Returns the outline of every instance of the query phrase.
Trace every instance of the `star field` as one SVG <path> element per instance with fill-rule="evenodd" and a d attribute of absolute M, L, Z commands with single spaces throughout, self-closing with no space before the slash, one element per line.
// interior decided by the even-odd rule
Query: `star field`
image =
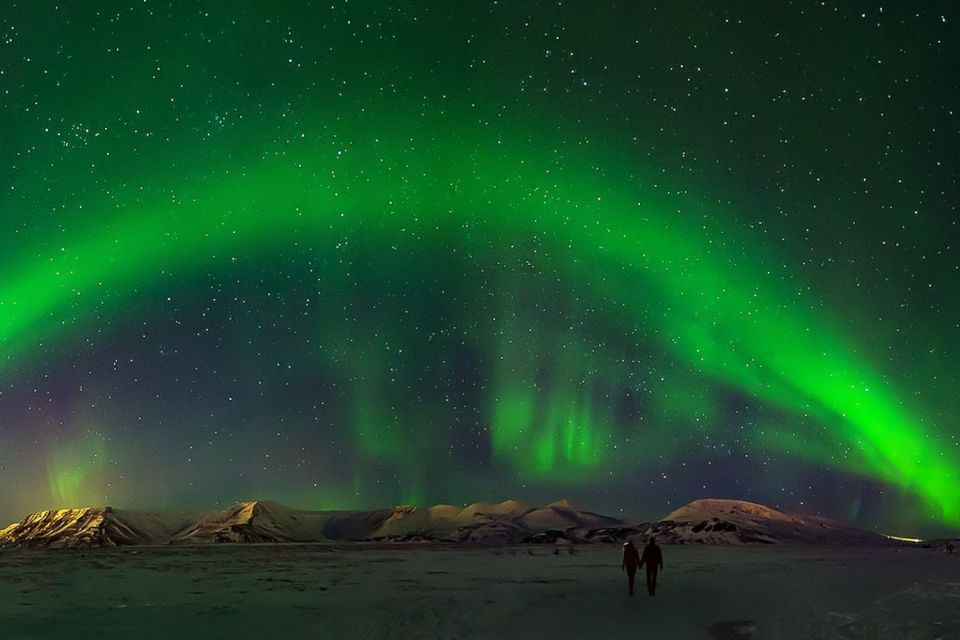
<path fill-rule="evenodd" d="M 776 3 L 722 7 L 700 3 L 486 2 L 165 3 L 9 3 L 0 10 L 0 514 L 10 521 L 36 509 L 94 504 L 182 507 L 264 498 L 313 509 L 521 498 L 536 503 L 566 497 L 594 509 L 654 518 L 698 496 L 741 498 L 899 531 L 932 531 L 960 526 L 960 442 L 956 359 L 960 338 L 958 14 L 953 4 Z"/>

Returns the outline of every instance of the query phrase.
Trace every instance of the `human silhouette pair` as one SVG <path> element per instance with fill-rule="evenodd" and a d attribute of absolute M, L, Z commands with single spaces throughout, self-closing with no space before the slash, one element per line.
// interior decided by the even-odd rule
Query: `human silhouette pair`
<path fill-rule="evenodd" d="M 659 546 L 655 545 L 655 538 L 650 536 L 641 556 L 631 541 L 624 542 L 622 569 L 627 573 L 628 581 L 629 595 L 634 595 L 635 574 L 640 567 L 646 566 L 646 573 L 647 587 L 649 596 L 655 596 L 658 572 L 663 568 L 662 553 Z"/>

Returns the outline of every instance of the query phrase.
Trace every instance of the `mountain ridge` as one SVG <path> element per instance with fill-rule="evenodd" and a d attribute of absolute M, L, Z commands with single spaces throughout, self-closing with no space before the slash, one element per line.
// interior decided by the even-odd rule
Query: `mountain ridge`
<path fill-rule="evenodd" d="M 131 512 L 124 510 L 116 510 L 108 506 L 39 511 L 29 515 L 23 520 L 0 530 L 0 546 L 15 546 L 61 548 L 73 548 L 123 546 L 147 544 L 159 537 L 170 535 L 179 524 L 176 516 L 151 512 Z"/>
<path fill-rule="evenodd" d="M 780 511 L 767 506 L 743 500 L 705 498 L 693 501 L 671 512 L 660 522 L 650 527 L 646 533 L 666 542 L 682 544 L 692 543 L 707 544 L 829 544 L 866 545 L 889 544 L 890 539 L 880 534 L 855 527 L 845 522 L 820 516 L 804 515 Z"/>
<path fill-rule="evenodd" d="M 291 508 L 272 501 L 247 501 L 192 515 L 95 507 L 41 511 L 0 530 L 0 547 L 81 548 L 157 544 L 268 543 L 388 543 L 425 542 L 500 545 L 530 543 L 616 543 L 632 537 L 656 536 L 661 543 L 676 544 L 889 544 L 888 538 L 829 518 L 791 514 L 748 501 L 705 498 L 688 503 L 656 522 L 629 521 L 582 509 L 563 499 L 538 508 L 513 499 L 498 503 L 478 502 L 462 507 L 445 504 L 426 506 L 403 505 L 366 511 L 315 511 Z"/>

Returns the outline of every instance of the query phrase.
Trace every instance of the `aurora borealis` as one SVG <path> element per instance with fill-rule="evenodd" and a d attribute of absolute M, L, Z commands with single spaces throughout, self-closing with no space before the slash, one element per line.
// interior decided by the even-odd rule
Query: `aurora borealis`
<path fill-rule="evenodd" d="M 208 505 L 255 497 L 320 508 L 521 498 L 535 502 L 567 496 L 592 508 L 653 517 L 698 496 L 733 497 L 905 531 L 960 527 L 958 200 L 958 11 L 949 3 L 925 3 L 922 9 L 882 5 L 529 2 L 381 2 L 164 4 L 152 1 L 9 5 L 0 10 L 0 233 L 0 515 L 10 520 L 40 508 L 89 504 Z"/>

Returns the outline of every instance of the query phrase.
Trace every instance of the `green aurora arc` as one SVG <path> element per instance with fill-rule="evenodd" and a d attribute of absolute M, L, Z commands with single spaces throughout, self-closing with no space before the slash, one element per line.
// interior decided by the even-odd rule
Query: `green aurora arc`
<path fill-rule="evenodd" d="M 399 117 L 384 135 L 358 136 L 349 148 L 331 154 L 335 140 L 304 140 L 295 150 L 237 171 L 197 171 L 205 177 L 177 187 L 177 197 L 94 217 L 95 222 L 64 235 L 55 230 L 36 247 L 3 257 L 4 282 L 0 288 L 0 359 L 7 368 L 39 343 L 66 341 L 98 315 L 132 303 L 149 283 L 169 272 L 185 273 L 229 261 L 236 252 L 266 253 L 306 245 L 331 254 L 347 248 L 388 265 L 400 246 L 413 256 L 426 256 L 439 246 L 486 266 L 522 255 L 534 275 L 501 284 L 520 291 L 548 281 L 567 290 L 583 306 L 603 301 L 602 327 L 670 353 L 701 375 L 780 408 L 799 423 L 828 426 L 832 441 L 824 442 L 819 431 L 780 425 L 757 429 L 755 440 L 814 463 L 861 474 L 918 494 L 943 521 L 960 526 L 960 461 L 932 443 L 931 426 L 907 407 L 897 392 L 831 323 L 828 316 L 805 303 L 799 287 L 769 276 L 780 269 L 757 241 L 717 222 L 729 216 L 690 194 L 668 194 L 622 159 L 615 169 L 597 170 L 594 161 L 621 157 L 611 150 L 551 164 L 551 147 L 530 135 L 487 137 L 476 127 L 451 120 L 443 127 L 408 124 Z M 544 479 L 569 479 L 600 472 L 611 464 L 606 445 L 616 436 L 617 412 L 595 401 L 630 365 L 610 370 L 618 355 L 595 334 L 574 337 L 579 346 L 569 348 L 570 332 L 535 330 L 537 310 L 504 303 L 484 311 L 499 328 L 487 398 L 491 446 L 497 462 Z M 406 469 L 406 498 L 415 503 L 422 495 L 411 460 L 422 445 L 358 398 L 353 434 L 365 454 Z M 709 420 L 712 401 L 698 401 L 679 388 L 664 409 L 699 412 Z M 375 375 L 385 363 L 359 343 L 349 367 Z M 567 377 L 544 377 L 544 369 L 574 372 Z M 372 320 L 384 332 L 391 331 L 389 317 Z M 66 472 L 52 466 L 51 487 Z M 398 266 L 414 273 L 417 260 Z M 755 247 L 747 256 L 733 247 Z"/>

